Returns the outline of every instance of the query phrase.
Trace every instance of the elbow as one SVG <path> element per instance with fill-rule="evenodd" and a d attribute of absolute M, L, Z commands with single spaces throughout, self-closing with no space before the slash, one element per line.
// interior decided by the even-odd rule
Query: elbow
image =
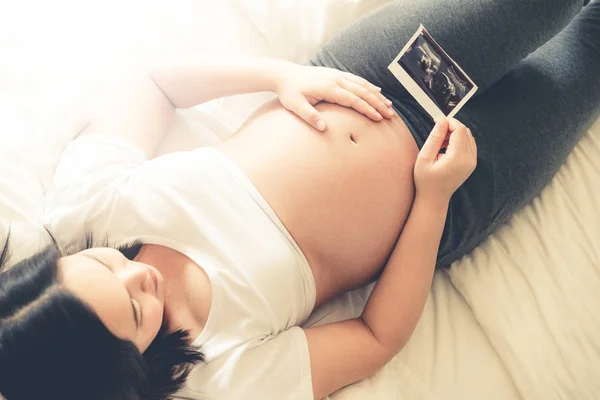
<path fill-rule="evenodd" d="M 404 348 L 404 344 L 402 345 L 384 345 L 382 344 L 381 350 L 380 361 L 381 365 L 380 368 L 381 368 L 391 361 L 396 355 L 400 353 L 400 351 Z"/>
<path fill-rule="evenodd" d="M 168 100 L 170 104 L 174 109 L 181 108 L 185 108 L 187 107 L 182 107 L 177 104 L 168 94 L 168 89 L 166 91 L 163 77 L 164 73 L 162 70 L 156 69 L 150 69 L 147 73 L 149 79 L 155 86 L 164 96 Z"/>
<path fill-rule="evenodd" d="M 410 336 L 406 337 L 403 336 L 398 338 L 391 339 L 378 336 L 365 321 L 360 318 L 364 326 L 371 334 L 373 341 L 377 343 L 376 349 L 376 358 L 378 366 L 377 369 L 381 368 L 390 361 L 402 350 L 409 340 Z"/>
<path fill-rule="evenodd" d="M 400 338 L 397 340 L 386 342 L 382 342 L 377 339 L 379 341 L 382 348 L 382 357 L 385 358 L 385 363 L 391 361 L 396 355 L 402 351 L 408 342 L 409 337 L 404 338 Z"/>
<path fill-rule="evenodd" d="M 389 363 L 390 363 L 399 352 L 401 350 L 388 346 L 380 345 L 374 349 L 373 348 L 370 356 L 370 360 L 366 362 L 369 366 L 370 371 L 367 376 L 371 376 L 375 374 L 385 367 Z"/>
<path fill-rule="evenodd" d="M 377 358 L 381 360 L 383 366 L 397 355 L 407 344 L 411 336 L 412 332 L 406 333 L 404 332 L 397 336 L 391 337 L 384 337 L 383 335 L 379 335 L 363 320 L 361 315 L 360 319 L 363 324 L 369 331 L 374 340 L 378 345 L 379 354 Z"/>

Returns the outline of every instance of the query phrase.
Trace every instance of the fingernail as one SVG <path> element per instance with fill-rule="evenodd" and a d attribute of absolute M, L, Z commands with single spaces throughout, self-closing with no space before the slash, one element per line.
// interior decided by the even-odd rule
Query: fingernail
<path fill-rule="evenodd" d="M 379 119 L 383 119 L 382 115 L 380 113 L 376 112 L 375 113 L 376 117 Z"/>
<path fill-rule="evenodd" d="M 393 103 L 389 100 L 386 100 L 386 104 L 389 106 L 387 107 L 391 107 Z"/>
<path fill-rule="evenodd" d="M 325 129 L 326 125 L 324 120 L 318 120 L 316 124 L 316 128 L 320 131 L 326 130 Z"/>
<path fill-rule="evenodd" d="M 379 91 L 383 90 L 380 88 L 382 87 L 375 86 L 375 88 Z"/>
<path fill-rule="evenodd" d="M 386 111 L 389 116 L 393 116 L 394 114 L 394 110 L 391 108 L 390 108 L 387 110 Z"/>

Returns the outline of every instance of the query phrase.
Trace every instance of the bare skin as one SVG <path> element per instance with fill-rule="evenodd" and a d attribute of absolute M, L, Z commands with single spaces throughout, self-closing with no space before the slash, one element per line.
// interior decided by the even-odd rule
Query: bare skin
<path fill-rule="evenodd" d="M 455 119 L 437 121 L 420 152 L 404 121 L 388 109 L 391 104 L 374 85 L 354 75 L 326 68 L 301 66 L 276 60 L 255 59 L 230 62 L 207 62 L 192 66 L 158 69 L 150 75 L 140 74 L 124 86 L 102 114 L 95 118 L 81 134 L 115 135 L 133 143 L 150 158 L 169 127 L 175 108 L 187 108 L 221 96 L 267 90 L 276 92 L 279 98 L 258 110 L 234 135 L 214 146 L 232 159 L 262 194 L 302 249 L 311 267 L 316 283 L 316 307 L 336 295 L 370 281 L 384 269 L 360 317 L 304 329 L 307 338 L 314 398 L 321 398 L 351 383 L 372 375 L 404 347 L 414 330 L 427 298 L 450 198 L 476 166 L 476 144 L 469 129 Z M 114 260 L 107 266 L 80 254 L 61 260 L 62 282 L 92 307 L 115 335 L 134 341 L 142 352 L 160 327 L 160 302 L 170 330 L 189 329 L 192 338 L 202 332 L 211 307 L 210 283 L 201 266 L 171 248 L 146 245 L 135 263 L 128 263 L 112 249 Z M 150 317 L 137 326 L 132 305 Z M 117 293 L 109 307 L 101 303 L 101 293 Z M 162 275 L 154 292 L 150 283 L 153 270 Z M 121 332 L 116 325 L 129 320 L 127 331 Z M 86 271 L 76 267 L 84 258 L 88 262 Z M 91 281 L 84 276 L 92 273 L 98 278 Z"/>
<path fill-rule="evenodd" d="M 315 308 L 338 294 L 366 284 L 381 270 L 394 247 L 410 210 L 414 196 L 413 169 L 418 149 L 407 127 L 398 115 L 376 122 L 349 108 L 322 102 L 316 107 L 329 122 L 326 132 L 318 131 L 281 106 L 277 99 L 259 109 L 235 134 L 214 146 L 233 160 L 255 185 L 292 235 L 307 258 L 315 279 L 316 293 Z M 136 261 L 154 267 L 159 274 L 159 291 L 165 292 L 165 315 L 171 329 L 184 328 L 193 338 L 202 332 L 210 311 L 211 301 L 210 283 L 204 270 L 183 254 L 161 245 L 145 245 Z M 151 292 L 138 285 L 134 275 L 105 282 L 108 288 L 100 287 L 101 279 L 90 280 L 88 287 L 83 281 L 93 273 L 106 277 L 105 266 L 77 255 L 74 262 L 76 275 L 65 275 L 67 286 L 76 288 L 79 295 L 93 305 L 97 302 L 90 296 L 101 289 L 114 290 L 115 286 L 137 287 L 141 287 L 140 295 Z M 148 330 L 144 324 L 142 331 L 117 332 L 119 337 L 133 339 L 143 351 L 161 326 L 159 319 Z M 112 326 L 111 320 L 134 319 L 130 309 L 121 302 L 105 312 L 102 308 L 95 309 L 106 324 Z M 126 260 L 115 251 L 95 249 L 95 253 L 108 263 L 112 271 L 120 271 Z M 93 271 L 80 274 L 82 261 Z"/>
<path fill-rule="evenodd" d="M 375 122 L 351 109 L 328 103 L 320 103 L 317 108 L 328 122 L 328 130 L 319 133 L 275 100 L 260 108 L 234 135 L 214 147 L 227 154 L 245 173 L 265 198 L 294 238 L 307 258 L 316 281 L 317 306 L 339 293 L 362 285 L 371 280 L 384 265 L 396 242 L 410 210 L 414 196 L 413 169 L 418 152 L 417 145 L 402 119 L 396 113 L 391 119 Z"/>
<path fill-rule="evenodd" d="M 297 241 L 307 257 L 316 281 L 316 307 L 337 294 L 367 282 L 383 267 L 405 221 L 414 195 L 412 170 L 418 149 L 401 118 L 391 111 L 391 104 L 374 86 L 359 78 L 331 69 L 302 67 L 278 61 L 252 62 L 238 67 L 236 63 L 226 67 L 211 65 L 157 72 L 154 78 L 161 82 L 162 91 L 143 75 L 135 76 L 121 88 L 105 111 L 91 122 L 81 134 L 115 135 L 135 143 L 150 159 L 169 126 L 175 107 L 186 107 L 229 93 L 267 89 L 277 90 L 278 99 L 262 107 L 231 137 L 215 146 L 236 163 L 257 187 Z M 129 319 L 127 332 L 115 331 L 118 337 L 133 340 L 143 352 L 160 326 L 160 318 L 133 331 L 134 315 L 123 292 L 128 292 L 141 312 L 148 311 L 144 305 L 147 299 L 155 299 L 150 286 L 141 284 L 143 271 L 111 249 L 94 249 L 101 254 L 110 268 L 86 256 L 67 257 L 62 264 L 65 271 L 63 284 L 71 288 L 98 313 L 108 327 L 122 325 L 123 319 Z M 203 269 L 183 254 L 164 246 L 145 245 L 135 261 L 155 269 L 159 276 L 159 289 L 164 295 L 164 314 L 170 330 L 186 329 L 193 339 L 202 332 L 211 308 L 211 286 Z M 112 308 L 103 303 L 96 307 L 99 292 L 121 292 Z M 288 70 L 284 75 L 295 79 L 271 79 Z M 84 263 L 90 270 L 69 267 Z M 231 79 L 221 77 L 225 68 Z M 97 279 L 86 279 L 92 273 Z M 213 85 L 218 76 L 220 84 Z"/>

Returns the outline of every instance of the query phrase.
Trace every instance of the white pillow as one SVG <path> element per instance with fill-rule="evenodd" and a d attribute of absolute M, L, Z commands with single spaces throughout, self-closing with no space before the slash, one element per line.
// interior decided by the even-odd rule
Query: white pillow
<path fill-rule="evenodd" d="M 0 109 L 6 112 L 0 120 L 0 192 L 0 249 L 3 245 L 10 229 L 10 256 L 8 265 L 12 265 L 20 260 L 33 254 L 52 241 L 42 225 L 44 214 L 44 195 L 51 182 L 56 162 L 64 147 L 81 125 L 77 119 L 72 117 L 78 113 L 68 114 L 59 112 L 48 103 L 44 108 L 32 101 L 28 103 L 20 102 L 21 98 L 17 93 L 6 90 L 0 96 Z M 68 110 L 75 111 L 76 107 L 72 105 Z M 25 98 L 28 93 L 21 93 Z"/>

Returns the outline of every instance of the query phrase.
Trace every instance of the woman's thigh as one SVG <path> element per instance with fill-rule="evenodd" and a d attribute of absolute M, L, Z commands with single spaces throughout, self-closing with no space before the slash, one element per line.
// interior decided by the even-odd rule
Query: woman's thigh
<path fill-rule="evenodd" d="M 480 171 L 478 166 L 473 175 L 475 179 L 469 178 L 455 194 L 451 210 L 438 257 L 439 264 L 447 265 L 470 251 L 510 216 L 535 197 L 553 177 L 577 143 L 600 113 L 600 1 L 596 0 L 585 7 L 563 31 L 523 60 L 491 87 L 472 99 L 455 117 L 471 129 L 478 143 L 478 149 L 484 160 L 484 170 Z"/>
<path fill-rule="evenodd" d="M 507 72 L 519 61 L 558 33 L 582 7 L 583 0 L 418 0 L 395 0 L 364 16 L 332 38 L 311 59 L 311 64 L 332 67 L 354 73 L 383 88 L 384 93 L 393 100 L 409 96 L 406 91 L 386 68 L 422 23 L 444 50 L 457 62 L 483 91 Z"/>

